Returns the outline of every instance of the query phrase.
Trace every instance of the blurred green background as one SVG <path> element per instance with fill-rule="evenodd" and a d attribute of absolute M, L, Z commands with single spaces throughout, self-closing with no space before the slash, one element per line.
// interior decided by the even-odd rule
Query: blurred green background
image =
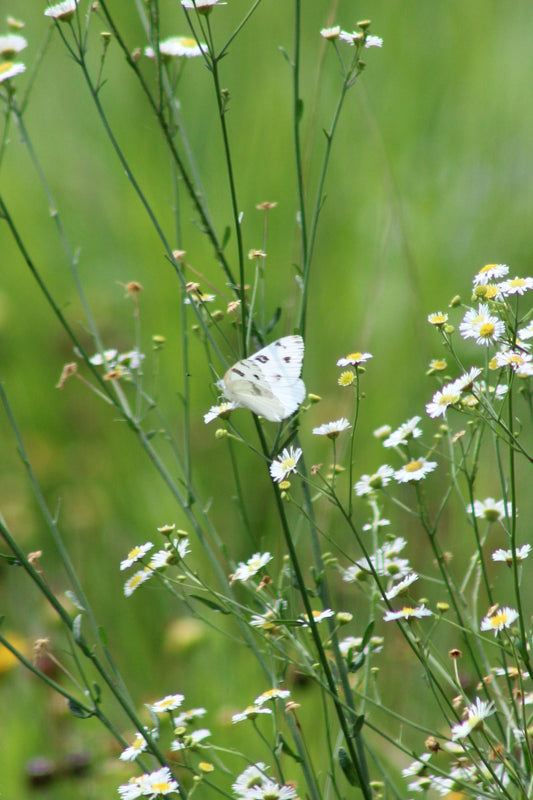
<path fill-rule="evenodd" d="M 384 37 L 383 49 L 366 51 L 367 70 L 349 94 L 333 152 L 312 275 L 304 372 L 307 389 L 325 398 L 305 419 L 305 430 L 350 411 L 337 385 L 336 358 L 355 349 L 375 354 L 364 379 L 365 392 L 355 474 L 374 471 L 384 458 L 370 431 L 382 424 L 396 425 L 422 410 L 435 388 L 424 375 L 429 359 L 443 354 L 425 319 L 460 292 L 468 300 L 472 274 L 488 261 L 510 263 L 512 274 L 531 274 L 533 195 L 531 72 L 531 3 L 477 0 L 436 3 L 375 0 L 365 3 L 308 0 L 303 6 L 302 95 L 304 100 L 303 135 L 312 189 L 341 81 L 332 48 L 326 48 L 324 66 L 317 78 L 324 45 L 317 31 L 335 22 L 350 30 L 360 18 L 371 18 L 373 34 Z M 125 601 L 118 564 L 133 545 L 154 537 L 157 525 L 182 521 L 168 493 L 124 425 L 77 380 L 60 392 L 54 387 L 73 350 L 19 254 L 5 223 L 0 226 L 0 374 L 49 506 L 57 514 L 66 544 L 138 705 L 176 691 L 185 692 L 188 706 L 238 710 L 265 688 L 243 649 L 234 651 L 229 675 L 212 668 L 226 658 L 225 644 L 207 633 L 197 642 L 170 647 L 169 626 L 186 613 L 152 587 Z M 181 436 L 179 287 L 162 247 L 102 129 L 79 71 L 54 34 L 32 88 L 24 123 L 59 210 L 70 247 L 79 253 L 79 275 L 106 347 L 133 347 L 133 310 L 122 284 L 139 280 L 143 350 L 149 354 L 152 334 L 166 336 L 158 380 L 158 402 L 176 434 Z M 284 312 L 276 336 L 292 331 L 298 300 L 292 264 L 299 260 L 291 114 L 291 73 L 280 47 L 292 53 L 293 4 L 287 0 L 265 0 L 220 65 L 231 98 L 227 118 L 235 162 L 245 250 L 262 245 L 262 217 L 254 207 L 265 200 L 279 202 L 268 223 L 268 318 L 279 304 Z M 24 781 L 25 764 L 39 754 L 57 760 L 81 748 L 95 764 L 91 778 L 73 785 L 65 778 L 40 792 L 49 797 L 113 797 L 113 787 L 132 773 L 113 774 L 116 755 L 95 723 L 73 720 L 60 712 L 47 691 L 18 667 L 1 675 L 2 730 L 0 789 L 6 798 L 32 796 Z M 208 279 L 222 286 L 222 275 L 184 197 L 180 242 L 174 236 L 169 158 L 154 119 L 115 42 L 110 44 L 100 98 L 123 151 L 172 245 L 187 250 L 187 260 Z M 272 494 L 263 475 L 259 486 L 252 470 L 242 476 L 257 539 L 240 542 L 225 451 L 201 418 L 213 399 L 212 377 L 199 349 L 192 348 L 193 464 L 205 500 L 214 497 L 215 513 L 233 559 L 247 559 L 256 545 L 281 556 L 283 548 L 263 511 Z M 49 207 L 26 148 L 13 125 L 0 173 L 2 194 L 33 260 L 78 335 L 87 344 L 86 323 Z M 199 59 L 188 63 L 180 88 L 180 106 L 218 233 L 231 223 L 221 141 L 210 76 Z M 68 588 L 16 453 L 14 438 L 2 416 L 0 510 L 25 550 L 43 550 L 42 565 L 50 584 L 60 592 Z M 21 573 L 2 566 L 0 590 L 4 629 L 28 638 L 54 635 L 53 624 Z M 29 72 L 15 80 L 21 97 L 50 25 L 35 0 L 2 3 L 2 13 L 23 20 L 29 47 L 23 54 Z M 108 5 L 131 49 L 147 44 L 133 4 L 110 0 Z M 224 42 L 249 6 L 244 0 L 231 0 L 211 16 L 217 42 Z M 161 2 L 161 37 L 188 33 L 178 2 Z M 106 26 L 92 18 L 88 57 L 96 72 L 100 53 L 99 33 Z M 329 458 L 325 443 L 303 433 L 310 463 Z M 488 494 L 499 493 L 489 474 L 480 477 Z M 146 58 L 143 73 L 152 84 L 156 70 Z M 234 259 L 234 237 L 227 252 Z"/>

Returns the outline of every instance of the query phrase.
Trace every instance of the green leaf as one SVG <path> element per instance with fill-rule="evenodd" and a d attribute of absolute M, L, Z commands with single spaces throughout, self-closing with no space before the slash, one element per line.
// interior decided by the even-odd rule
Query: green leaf
<path fill-rule="evenodd" d="M 92 711 L 87 711 L 75 700 L 71 698 L 68 701 L 68 707 L 72 714 L 77 717 L 81 719 L 88 719 L 94 715 Z"/>
<path fill-rule="evenodd" d="M 227 245 L 231 237 L 231 230 L 230 226 L 227 226 L 224 231 L 224 232 L 221 244 L 221 250 L 223 251 Z"/>
<path fill-rule="evenodd" d="M 362 729 L 365 722 L 365 717 L 363 713 L 355 718 L 355 720 L 352 725 L 352 737 L 354 738 L 358 736 Z"/>
<path fill-rule="evenodd" d="M 302 763 L 303 759 L 293 750 L 290 747 L 281 733 L 278 733 L 278 742 L 276 748 L 276 754 L 283 753 L 289 756 L 298 763 Z"/>
<path fill-rule="evenodd" d="M 352 762 L 344 748 L 340 747 L 338 751 L 338 758 L 339 764 L 351 786 L 360 786 L 359 781 Z"/>
<path fill-rule="evenodd" d="M 197 595 L 192 594 L 190 597 L 195 599 L 199 602 L 216 611 L 226 615 L 231 613 L 229 610 L 220 605 L 220 604 Z"/>

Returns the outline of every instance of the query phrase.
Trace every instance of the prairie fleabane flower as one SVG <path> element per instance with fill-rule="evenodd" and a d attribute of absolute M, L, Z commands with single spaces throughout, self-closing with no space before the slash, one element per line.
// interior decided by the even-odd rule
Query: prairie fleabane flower
<path fill-rule="evenodd" d="M 367 49 L 374 47 L 382 48 L 383 44 L 383 39 L 380 37 L 372 35 L 368 35 L 365 39 L 364 47 Z"/>
<path fill-rule="evenodd" d="M 495 501 L 493 498 L 489 497 L 483 501 L 475 500 L 473 504 L 469 504 L 465 510 L 469 513 L 473 513 L 475 517 L 485 519 L 489 522 L 502 521 L 506 515 L 506 509 L 503 500 Z M 507 516 L 512 516 L 512 503 L 507 502 Z"/>
<path fill-rule="evenodd" d="M 261 569 L 274 557 L 268 552 L 263 553 L 256 553 L 245 563 L 241 561 L 232 577 L 233 581 L 239 581 L 244 582 L 255 575 Z"/>
<path fill-rule="evenodd" d="M 502 296 L 508 296 L 516 294 L 522 295 L 527 291 L 533 288 L 533 278 L 529 277 L 523 278 L 515 277 L 514 279 L 510 279 L 498 284 L 498 289 Z"/>
<path fill-rule="evenodd" d="M 134 547 L 128 554 L 127 558 L 122 561 L 120 565 L 121 570 L 127 569 L 144 556 L 153 546 L 152 542 L 148 542 L 142 545 Z"/>
<path fill-rule="evenodd" d="M 498 562 L 505 562 L 509 565 L 512 565 L 513 561 L 512 551 L 510 549 L 506 550 L 500 548 L 493 552 L 492 557 L 493 561 Z M 515 558 L 518 563 L 524 560 L 528 557 L 531 550 L 531 545 L 527 543 L 519 547 L 515 548 Z"/>
<path fill-rule="evenodd" d="M 377 472 L 372 475 L 362 475 L 358 482 L 355 484 L 354 489 L 358 496 L 364 496 L 384 487 L 390 482 L 394 474 L 394 469 L 388 465 L 381 465 Z"/>
<path fill-rule="evenodd" d="M 23 73 L 26 69 L 25 65 L 21 63 L 13 63 L 8 61 L 0 65 L 0 82 L 6 81 L 14 77 L 19 74 Z"/>
<path fill-rule="evenodd" d="M 193 749 L 202 741 L 210 736 L 211 736 L 211 731 L 207 729 L 198 729 L 182 735 L 184 736 L 175 740 L 171 744 L 171 751 L 177 751 L 187 749 Z"/>
<path fill-rule="evenodd" d="M 334 616 L 334 611 L 331 609 L 325 609 L 322 611 L 312 610 L 312 614 L 313 620 L 317 624 L 330 617 Z M 308 615 L 304 613 L 299 620 L 301 625 L 306 628 L 309 624 L 309 620 Z"/>
<path fill-rule="evenodd" d="M 280 785 L 273 780 L 267 779 L 259 786 L 253 787 L 245 796 L 247 800 L 292 800 L 292 798 L 297 798 L 297 793 L 295 787 L 288 785 Z"/>
<path fill-rule="evenodd" d="M 505 629 L 507 629 L 518 619 L 519 615 L 517 611 L 509 607 L 505 607 L 503 608 L 497 608 L 495 612 L 486 617 L 481 621 L 480 628 L 483 631 L 493 631 L 495 635 Z"/>
<path fill-rule="evenodd" d="M 302 451 L 301 448 L 295 448 L 291 446 L 290 448 L 285 448 L 279 456 L 270 464 L 270 473 L 273 480 L 281 484 L 290 473 L 296 473 L 297 464 L 302 455 Z"/>
<path fill-rule="evenodd" d="M 497 366 L 501 368 L 508 366 L 515 371 L 519 371 L 525 365 L 533 360 L 533 355 L 526 352 L 510 348 L 502 348 L 499 352 L 495 353 L 494 360 Z"/>
<path fill-rule="evenodd" d="M 159 714 L 177 709 L 183 703 L 184 695 L 178 693 L 173 695 L 168 695 L 150 706 L 151 709 L 154 713 Z"/>
<path fill-rule="evenodd" d="M 68 21 L 74 16 L 79 0 L 63 0 L 65 1 L 47 8 L 44 13 L 44 15 L 63 22 Z"/>
<path fill-rule="evenodd" d="M 419 775 L 423 774 L 427 769 L 427 764 L 430 759 L 432 754 L 426 752 L 421 755 L 417 760 L 413 762 L 406 768 L 402 769 L 402 773 L 403 777 L 407 777 Z"/>
<path fill-rule="evenodd" d="M 239 722 L 245 721 L 248 719 L 254 719 L 261 714 L 272 714 L 272 710 L 269 708 L 265 708 L 261 706 L 255 705 L 250 705 L 242 712 L 237 713 L 232 716 L 232 723 L 235 724 Z"/>
<path fill-rule="evenodd" d="M 445 359 L 434 359 L 430 361 L 429 368 L 432 371 L 444 371 L 447 367 L 447 363 Z"/>
<path fill-rule="evenodd" d="M 345 371 L 341 373 L 341 374 L 338 380 L 338 386 L 345 387 L 353 385 L 356 377 L 355 373 L 351 371 Z"/>
<path fill-rule="evenodd" d="M 341 419 L 322 424 L 322 425 L 313 429 L 313 434 L 326 436 L 333 439 L 337 437 L 342 432 L 351 428 L 351 425 L 346 418 L 341 418 Z"/>
<path fill-rule="evenodd" d="M 261 694 L 255 699 L 254 704 L 260 706 L 267 702 L 277 699 L 284 699 L 290 696 L 290 691 L 277 688 L 273 688 L 265 691 Z"/>
<path fill-rule="evenodd" d="M 194 38 L 174 36 L 160 42 L 159 49 L 162 57 L 171 58 L 175 58 L 182 57 L 191 58 L 199 56 L 208 49 L 207 44 L 203 43 L 198 43 Z M 154 59 L 155 53 L 152 47 L 146 47 L 144 52 L 147 57 Z"/>
<path fill-rule="evenodd" d="M 373 357 L 371 353 L 352 352 L 354 353 L 350 353 L 345 357 L 339 358 L 337 362 L 337 366 L 341 367 L 354 366 L 359 365 L 367 361 Z"/>
<path fill-rule="evenodd" d="M 0 36 L 0 58 L 10 61 L 18 52 L 20 52 L 27 47 L 27 41 L 23 36 L 15 34 L 9 34 L 4 36 Z"/>
<path fill-rule="evenodd" d="M 447 323 L 448 319 L 448 314 L 439 311 L 428 315 L 427 320 L 430 324 L 438 327 L 442 327 Z"/>
<path fill-rule="evenodd" d="M 200 14 L 206 15 L 210 13 L 212 9 L 215 5 L 226 5 L 226 2 L 220 2 L 220 0 L 181 0 L 181 5 L 188 10 L 196 10 Z"/>
<path fill-rule="evenodd" d="M 240 407 L 238 404 L 232 401 L 224 401 L 219 404 L 211 407 L 209 411 L 204 416 L 204 423 L 207 424 L 217 418 L 228 419 L 232 411 Z"/>
<path fill-rule="evenodd" d="M 445 417 L 449 407 L 456 405 L 461 402 L 461 391 L 454 382 L 445 386 L 434 394 L 431 402 L 427 403 L 425 409 L 428 416 L 435 418 L 439 416 Z"/>
<path fill-rule="evenodd" d="M 351 46 L 353 46 L 362 42 L 364 38 L 363 34 L 360 32 L 353 32 L 341 31 L 339 35 L 339 39 L 346 42 Z"/>
<path fill-rule="evenodd" d="M 408 621 L 412 619 L 417 619 L 433 615 L 433 612 L 423 605 L 422 606 L 414 607 L 406 606 L 397 611 L 387 611 L 383 617 L 383 621 L 392 621 L 400 619 L 404 619 Z"/>
<path fill-rule="evenodd" d="M 473 309 L 468 310 L 459 326 L 459 331 L 464 339 L 474 338 L 478 345 L 490 346 L 501 339 L 505 333 L 505 326 L 504 322 L 494 315 L 490 314 L 488 305 L 484 304 L 480 304 L 477 311 Z"/>
<path fill-rule="evenodd" d="M 131 596 L 136 589 L 143 583 L 147 581 L 153 575 L 153 570 L 146 566 L 145 569 L 137 572 L 125 583 L 124 588 L 124 593 L 126 597 Z"/>
<path fill-rule="evenodd" d="M 141 753 L 145 751 L 148 745 L 147 741 L 141 733 L 137 732 L 133 743 L 120 754 L 119 759 L 125 761 L 134 761 Z M 157 731 L 155 729 L 150 733 L 154 739 L 157 735 Z"/>
<path fill-rule="evenodd" d="M 233 792 L 240 797 L 246 798 L 249 790 L 261 785 L 268 777 L 266 773 L 268 768 L 263 762 L 259 762 L 245 769 L 236 779 L 232 786 Z"/>
<path fill-rule="evenodd" d="M 179 787 L 177 781 L 173 779 L 168 767 L 163 767 L 158 770 L 147 775 L 143 775 L 143 789 L 142 794 L 153 797 L 170 794 L 177 792 Z"/>
<path fill-rule="evenodd" d="M 336 40 L 339 36 L 341 31 L 340 26 L 333 26 L 335 27 L 325 28 L 321 29 L 320 34 L 324 39 L 331 40 Z"/>
<path fill-rule="evenodd" d="M 493 280 L 496 280 L 506 276 L 509 271 L 509 266 L 502 264 L 488 264 L 481 268 L 476 274 L 473 281 L 473 285 L 476 286 L 485 285 Z"/>
<path fill-rule="evenodd" d="M 423 479 L 438 466 L 437 462 L 427 461 L 425 458 L 421 457 L 419 459 L 411 461 L 395 472 L 394 477 L 399 483 L 403 483 L 422 480 Z"/>
<path fill-rule="evenodd" d="M 422 430 L 417 426 L 421 419 L 421 416 L 415 416 L 404 423 L 395 431 L 391 433 L 389 437 L 383 442 L 383 446 L 387 448 L 396 447 L 400 445 L 406 445 L 410 439 L 420 437 L 422 434 Z"/>
<path fill-rule="evenodd" d="M 173 722 L 174 728 L 184 727 L 192 721 L 199 718 L 203 717 L 207 712 L 205 708 L 200 707 L 181 712 L 178 716 L 173 718 Z"/>
<path fill-rule="evenodd" d="M 533 338 L 533 320 L 528 323 L 528 325 L 518 331 L 518 337 L 523 340 L 527 340 L 528 339 Z"/>
<path fill-rule="evenodd" d="M 467 719 L 462 723 L 456 724 L 451 728 L 452 738 L 454 740 L 465 738 L 474 731 L 482 728 L 484 720 L 495 712 L 494 702 L 483 701 L 477 697 L 473 704 L 467 708 Z"/>
<path fill-rule="evenodd" d="M 406 594 L 409 588 L 414 582 L 418 580 L 419 576 L 414 572 L 409 574 L 404 578 L 393 585 L 393 586 L 385 595 L 386 599 L 390 600 L 397 596 L 402 596 L 400 595 Z"/>

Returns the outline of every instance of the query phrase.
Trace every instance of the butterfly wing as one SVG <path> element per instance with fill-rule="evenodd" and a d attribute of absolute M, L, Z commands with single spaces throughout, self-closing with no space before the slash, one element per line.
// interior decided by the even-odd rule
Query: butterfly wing
<path fill-rule="evenodd" d="M 294 413 L 305 397 L 305 385 L 299 377 L 301 372 L 304 349 L 304 344 L 301 336 L 287 336 L 272 343 L 248 358 L 235 363 L 225 374 L 223 380 L 223 390 L 226 397 L 271 421 L 278 422 Z"/>

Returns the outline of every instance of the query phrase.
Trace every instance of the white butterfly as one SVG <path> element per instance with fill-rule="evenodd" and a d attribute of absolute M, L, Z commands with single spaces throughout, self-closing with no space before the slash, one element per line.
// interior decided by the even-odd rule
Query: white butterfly
<path fill-rule="evenodd" d="M 217 385 L 226 397 L 240 406 L 244 407 L 270 421 L 279 422 L 293 414 L 305 398 L 306 392 L 304 383 L 300 377 L 304 352 L 304 342 L 300 335 L 291 335 L 279 339 L 252 355 L 235 363 L 225 374 Z"/>

